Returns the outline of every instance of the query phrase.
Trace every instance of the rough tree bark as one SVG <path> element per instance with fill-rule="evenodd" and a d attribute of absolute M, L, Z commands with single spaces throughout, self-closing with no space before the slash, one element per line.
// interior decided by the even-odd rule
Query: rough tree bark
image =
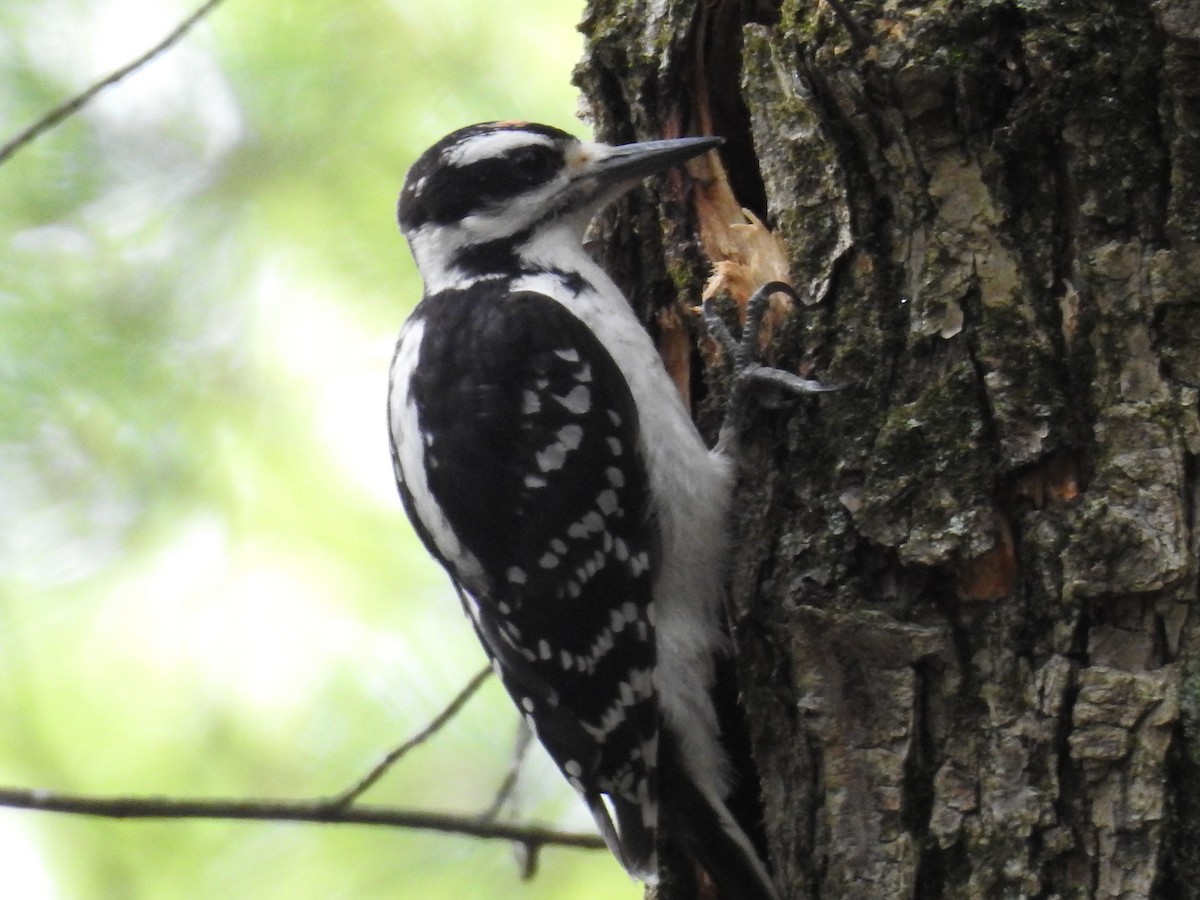
<path fill-rule="evenodd" d="M 749 434 L 738 508 L 740 544 L 731 594 L 740 674 L 761 781 L 771 859 L 790 898 L 1200 897 L 1200 633 L 1196 617 L 1200 337 L 1200 4 L 1186 0 L 786 0 L 593 0 L 583 24 L 589 54 L 578 75 L 602 138 L 620 140 L 712 131 L 727 137 L 720 170 L 700 165 L 658 183 L 659 204 L 635 196 L 605 224 L 609 262 L 641 305 L 707 428 L 721 391 L 720 359 L 688 360 L 694 305 L 713 261 L 724 264 L 712 291 L 742 303 L 747 284 L 786 272 L 808 301 L 777 320 L 770 347 L 777 364 L 848 387 L 836 394 L 761 408 Z M 768 225 L 736 226 L 743 206 Z"/>

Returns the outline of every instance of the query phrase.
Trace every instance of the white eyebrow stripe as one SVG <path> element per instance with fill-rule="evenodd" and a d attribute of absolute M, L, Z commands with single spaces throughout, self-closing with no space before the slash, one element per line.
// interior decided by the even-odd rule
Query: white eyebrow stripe
<path fill-rule="evenodd" d="M 452 148 L 446 158 L 448 163 L 457 167 L 464 167 L 485 159 L 499 157 L 519 147 L 536 146 L 552 147 L 554 142 L 548 137 L 524 131 L 501 130 L 472 136 Z"/>

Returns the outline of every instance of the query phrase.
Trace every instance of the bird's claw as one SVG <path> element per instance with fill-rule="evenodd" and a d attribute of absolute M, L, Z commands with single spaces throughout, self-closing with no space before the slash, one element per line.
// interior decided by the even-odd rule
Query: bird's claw
<path fill-rule="evenodd" d="M 746 306 L 746 320 L 739 339 L 734 337 L 717 311 L 712 297 L 704 300 L 702 307 L 704 322 L 709 335 L 720 344 L 730 359 L 733 367 L 733 380 L 725 420 L 721 430 L 723 440 L 731 437 L 739 431 L 750 386 L 758 384 L 772 385 L 794 394 L 822 393 L 841 389 L 845 385 L 830 385 L 814 380 L 803 378 L 791 372 L 762 364 L 759 348 L 759 340 L 763 320 L 774 294 L 783 292 L 794 299 L 799 299 L 794 289 L 784 282 L 774 281 L 760 286 L 748 300 Z"/>

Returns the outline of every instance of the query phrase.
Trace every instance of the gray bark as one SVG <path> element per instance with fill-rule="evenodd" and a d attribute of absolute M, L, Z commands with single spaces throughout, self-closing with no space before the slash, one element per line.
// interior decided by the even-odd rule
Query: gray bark
<path fill-rule="evenodd" d="M 1200 356 L 1200 4 L 1188 0 L 796 2 L 785 3 L 594 0 L 584 22 L 589 54 L 578 75 L 602 138 L 624 140 L 712 130 L 727 137 L 723 173 L 698 169 L 658 184 L 659 206 L 634 198 L 605 227 L 609 260 L 647 313 L 707 429 L 721 398 L 723 363 L 711 353 L 689 368 L 682 349 L 695 317 L 669 312 L 698 301 L 710 263 L 724 261 L 741 274 L 716 287 L 727 303 L 744 302 L 744 284 L 781 265 L 810 302 L 778 318 L 770 347 L 776 365 L 849 387 L 833 395 L 761 406 L 746 437 L 732 601 L 740 674 L 762 786 L 772 861 L 789 898 L 1200 898 L 1200 678 L 1196 606 Z M 742 205 L 764 220 L 779 240 L 726 227 Z"/>

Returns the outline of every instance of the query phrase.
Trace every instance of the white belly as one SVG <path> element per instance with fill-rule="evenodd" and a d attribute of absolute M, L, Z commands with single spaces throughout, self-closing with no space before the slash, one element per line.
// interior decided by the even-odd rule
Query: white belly
<path fill-rule="evenodd" d="M 717 741 L 718 727 L 709 691 L 714 679 L 714 657 L 725 650 L 720 620 L 728 541 L 728 511 L 734 475 L 731 459 L 705 447 L 653 343 L 612 280 L 582 252 L 574 267 L 594 289 L 573 294 L 556 274 L 534 274 L 513 284 L 515 289 L 533 291 L 551 297 L 586 323 L 609 351 L 629 383 L 639 415 L 641 450 L 646 463 L 661 535 L 661 567 L 654 584 L 657 661 L 655 680 L 664 713 L 683 743 L 682 754 L 702 783 L 726 786 L 724 756 Z"/>

